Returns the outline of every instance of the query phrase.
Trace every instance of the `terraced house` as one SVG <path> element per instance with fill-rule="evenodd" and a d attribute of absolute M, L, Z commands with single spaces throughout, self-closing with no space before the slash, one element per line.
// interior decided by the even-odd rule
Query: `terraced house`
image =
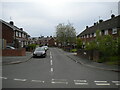
<path fill-rule="evenodd" d="M 19 28 L 16 26 L 15 26 L 13 21 L 10 21 L 9 23 L 2 20 L 0 20 L 0 22 L 2 26 L 2 40 L 3 42 L 1 43 L 4 45 L 2 45 L 4 49 L 6 45 L 8 45 L 12 46 L 16 48 L 24 47 L 24 46 L 29 44 L 29 39 L 30 35 L 26 32 L 22 29 L 24 28 Z"/>
<path fill-rule="evenodd" d="M 116 16 L 113 14 L 112 14 L 110 19 L 109 19 L 105 21 L 104 22 L 101 18 L 99 21 L 100 22 L 94 23 L 94 25 L 90 27 L 86 26 L 86 29 L 80 33 L 77 37 L 82 39 L 83 43 L 83 47 L 84 49 L 84 45 L 87 41 L 88 42 L 95 40 L 96 36 L 96 31 L 99 30 L 100 30 L 100 35 L 104 36 L 102 35 L 108 35 L 108 34 L 113 36 L 115 38 L 119 36 L 120 28 L 120 15 Z"/>

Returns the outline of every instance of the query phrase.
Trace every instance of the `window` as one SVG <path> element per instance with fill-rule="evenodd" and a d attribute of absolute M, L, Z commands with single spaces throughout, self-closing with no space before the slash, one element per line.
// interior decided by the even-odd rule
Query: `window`
<path fill-rule="evenodd" d="M 105 30 L 105 35 L 108 35 L 108 30 Z"/>
<path fill-rule="evenodd" d="M 117 28 L 113 28 L 112 30 L 112 34 L 117 34 Z"/>
<path fill-rule="evenodd" d="M 16 30 L 16 35 L 18 38 L 18 32 Z"/>
<path fill-rule="evenodd" d="M 90 37 L 92 37 L 92 34 L 90 34 Z"/>
<path fill-rule="evenodd" d="M 99 33 L 100 37 L 102 34 L 101 30 Z"/>
<path fill-rule="evenodd" d="M 19 37 L 21 37 L 21 32 L 19 32 Z"/>
<path fill-rule="evenodd" d="M 96 37 L 96 33 L 94 33 L 94 37 Z"/>
<path fill-rule="evenodd" d="M 87 38 L 89 38 L 89 35 L 87 35 Z"/>

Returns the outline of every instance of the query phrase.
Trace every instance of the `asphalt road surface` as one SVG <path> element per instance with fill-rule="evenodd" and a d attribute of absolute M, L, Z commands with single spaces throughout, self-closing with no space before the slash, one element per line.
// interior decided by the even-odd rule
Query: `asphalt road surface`
<path fill-rule="evenodd" d="M 60 49 L 56 48 L 49 48 L 49 49 L 47 52 L 47 57 L 45 58 L 32 58 L 27 62 L 22 63 L 18 64 L 7 65 L 3 66 L 3 70 L 2 74 L 3 74 L 0 78 L 3 82 L 3 88 L 118 88 L 120 84 L 120 83 L 118 80 L 118 72 L 99 70 L 99 69 L 87 67 L 78 63 L 75 62 L 65 55 L 65 52 Z M 17 58 L 16 59 L 17 61 Z"/>

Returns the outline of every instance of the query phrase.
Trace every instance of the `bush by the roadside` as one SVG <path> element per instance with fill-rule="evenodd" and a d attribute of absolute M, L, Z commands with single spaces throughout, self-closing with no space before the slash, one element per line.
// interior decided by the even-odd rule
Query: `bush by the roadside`
<path fill-rule="evenodd" d="M 71 49 L 70 52 L 77 52 L 77 49 Z"/>
<path fill-rule="evenodd" d="M 101 58 L 96 62 L 103 63 L 103 62 L 110 65 L 120 65 L 120 60 L 119 59 L 120 57 L 118 56 L 111 56 L 109 57 L 103 57 Z"/>

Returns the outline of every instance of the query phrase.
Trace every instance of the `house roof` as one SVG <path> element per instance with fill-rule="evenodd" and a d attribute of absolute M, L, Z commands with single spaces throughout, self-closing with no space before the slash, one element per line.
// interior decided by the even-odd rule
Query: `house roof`
<path fill-rule="evenodd" d="M 95 25 L 85 29 L 85 30 L 78 35 L 79 36 L 81 36 L 87 34 L 91 34 L 96 32 L 96 30 L 106 30 L 114 28 L 120 28 L 120 15 L 117 16 L 110 19 L 97 24 L 98 25 Z"/>
<path fill-rule="evenodd" d="M 3 23 L 14 30 L 18 30 L 16 31 L 22 32 L 27 34 L 29 34 L 25 32 L 25 31 L 19 29 L 21 28 L 16 27 L 18 26 L 12 25 L 11 24 L 0 19 L 0 22 Z M 29 35 L 29 36 L 30 36 L 31 35 Z"/>

